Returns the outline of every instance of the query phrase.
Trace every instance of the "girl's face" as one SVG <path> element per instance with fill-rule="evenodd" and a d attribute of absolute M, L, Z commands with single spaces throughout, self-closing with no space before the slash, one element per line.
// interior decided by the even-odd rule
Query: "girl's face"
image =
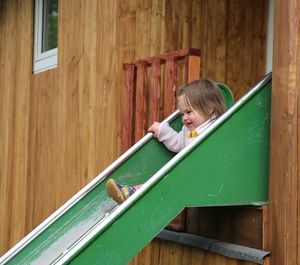
<path fill-rule="evenodd" d="M 208 115 L 203 112 L 199 110 L 196 110 L 187 105 L 185 101 L 183 96 L 179 96 L 178 101 L 178 107 L 182 115 L 182 121 L 185 126 L 191 131 L 194 130 L 210 118 Z"/>

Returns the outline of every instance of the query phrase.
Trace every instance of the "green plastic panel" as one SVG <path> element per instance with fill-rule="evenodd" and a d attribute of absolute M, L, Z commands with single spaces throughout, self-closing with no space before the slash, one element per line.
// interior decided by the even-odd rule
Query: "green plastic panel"
<path fill-rule="evenodd" d="M 234 101 L 233 95 L 230 89 L 226 84 L 219 82 L 217 82 L 217 84 L 221 91 L 225 102 L 225 104 L 228 110 L 232 105 L 233 105 Z"/>
<path fill-rule="evenodd" d="M 155 139 L 151 139 L 101 182 L 65 212 L 4 264 L 55 264 L 59 257 L 72 252 L 68 250 L 77 244 L 81 247 L 71 253 L 62 264 L 125 264 L 129 260 L 161 231 L 184 207 L 195 206 L 250 205 L 263 204 L 267 202 L 269 163 L 269 134 L 271 79 L 248 99 L 244 101 L 208 135 L 196 144 L 184 155 L 176 154 L 169 151 Z M 117 208 L 115 203 L 107 195 L 105 189 L 105 180 L 112 177 L 123 183 L 134 185 L 146 182 L 146 185 L 121 206 Z M 228 107 L 232 105 L 233 99 L 230 90 L 224 84 L 219 84 Z M 180 128 L 181 122 L 179 117 L 172 122 L 173 127 Z M 170 165 L 165 172 L 159 174 L 166 165 Z M 115 208 L 111 214 L 106 214 Z"/>

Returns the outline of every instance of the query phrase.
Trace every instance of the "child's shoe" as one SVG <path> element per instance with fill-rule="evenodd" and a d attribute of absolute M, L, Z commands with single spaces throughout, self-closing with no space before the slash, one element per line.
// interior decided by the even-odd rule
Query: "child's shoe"
<path fill-rule="evenodd" d="M 135 194 L 136 189 L 132 186 L 130 186 L 124 185 L 121 189 L 122 194 L 124 199 L 124 201 L 128 199 L 134 192 Z"/>
<path fill-rule="evenodd" d="M 115 201 L 119 204 L 121 204 L 131 196 L 136 190 L 134 187 L 119 184 L 113 179 L 109 179 L 106 184 L 106 189 L 109 196 Z"/>

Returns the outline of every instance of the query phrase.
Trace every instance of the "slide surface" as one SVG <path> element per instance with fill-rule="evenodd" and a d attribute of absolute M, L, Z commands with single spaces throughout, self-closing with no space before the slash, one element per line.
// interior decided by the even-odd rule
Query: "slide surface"
<path fill-rule="evenodd" d="M 269 148 L 271 74 L 269 74 L 235 104 L 198 138 L 177 155 L 169 151 L 149 134 L 124 154 L 81 191 L 72 198 L 6 254 L 0 258 L 0 264 L 125 264 L 129 260 L 149 242 L 185 207 L 200 206 L 260 205 L 268 202 Z M 111 176 L 121 183 L 134 184 L 146 183 L 121 206 L 117 206 L 106 194 L 105 183 Z M 168 118 L 175 129 L 181 126 L 178 111 Z M 233 103 L 230 92 L 220 85 L 229 106 Z"/>

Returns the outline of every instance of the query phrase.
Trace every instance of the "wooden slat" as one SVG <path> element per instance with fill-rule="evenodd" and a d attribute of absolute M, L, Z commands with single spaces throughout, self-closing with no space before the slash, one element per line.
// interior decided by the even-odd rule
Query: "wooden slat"
<path fill-rule="evenodd" d="M 188 55 L 200 56 L 200 49 L 193 48 L 189 48 L 187 49 L 183 49 L 175 51 L 169 52 L 163 54 L 157 55 L 151 57 L 140 59 L 138 59 L 129 63 L 133 63 L 137 65 L 138 63 L 143 62 L 147 64 L 147 66 L 150 66 L 153 62 L 153 61 L 158 59 L 159 57 L 163 63 L 163 61 L 167 61 L 170 57 L 176 56 L 178 60 L 183 59 Z"/>
<path fill-rule="evenodd" d="M 262 249 L 264 250 L 268 250 L 268 244 L 269 246 L 268 239 L 268 205 L 264 205 L 266 206 L 262 206 L 262 232 L 261 230 L 262 236 Z"/>
<path fill-rule="evenodd" d="M 161 101 L 160 103 L 161 95 L 161 60 L 159 57 L 158 59 L 153 61 L 152 66 L 152 72 L 149 95 L 150 93 L 149 114 L 149 124 L 151 124 L 155 121 L 160 121 L 160 107 Z"/>
<path fill-rule="evenodd" d="M 122 152 L 125 152 L 128 148 L 132 146 L 133 123 L 133 99 L 134 93 L 133 95 L 134 89 L 134 72 L 135 66 L 132 64 L 124 64 L 125 78 L 125 83 L 122 104 L 123 104 L 122 113 L 122 122 L 123 126 L 122 127 Z"/>
<path fill-rule="evenodd" d="M 217 23 L 215 23 L 215 29 L 209 31 L 213 33 L 211 36 L 212 43 L 215 43 L 215 51 L 211 54 L 215 57 L 209 59 L 212 67 L 214 71 L 213 75 L 208 76 L 208 77 L 218 81 L 223 80 L 224 76 L 226 76 L 227 64 L 226 66 L 227 46 L 227 33 L 231 30 L 228 26 L 227 21 L 228 21 L 230 1 L 219 1 L 218 4 L 218 8 L 215 10 L 216 12 L 211 18 L 213 21 L 216 16 L 217 18 Z M 252 12 L 249 12 L 249 17 L 253 17 Z M 252 45 L 252 41 L 249 41 L 249 44 Z M 251 4 L 249 0 L 248 3 Z"/>
<path fill-rule="evenodd" d="M 0 34 L 3 43 L 0 44 L 0 77 L 1 81 L 0 88 L 0 148 L 1 152 L 0 173 L 0 254 L 1 257 L 1 251 L 18 242 L 26 232 L 27 203 L 28 194 L 27 189 L 29 185 L 27 177 L 29 152 L 28 140 L 30 136 L 29 113 L 30 109 L 31 79 L 29 70 L 32 58 L 31 56 L 32 48 L 27 44 L 32 42 L 30 28 L 31 23 L 28 18 L 32 15 L 31 4 L 23 1 L 2 1 L 0 8 Z"/>
<path fill-rule="evenodd" d="M 136 142 L 143 137 L 146 127 L 146 85 L 147 71 L 147 67 L 145 63 L 141 62 L 137 64 L 137 72 L 136 93 L 135 114 L 135 133 L 134 137 Z"/>
<path fill-rule="evenodd" d="M 164 102 L 164 112 L 163 110 L 164 117 L 166 117 L 172 113 L 175 110 L 176 106 L 176 96 L 175 98 L 177 83 L 176 84 L 177 76 L 177 67 L 176 62 L 177 56 L 172 55 L 167 58 L 166 63 L 166 74 L 165 81 Z"/>

